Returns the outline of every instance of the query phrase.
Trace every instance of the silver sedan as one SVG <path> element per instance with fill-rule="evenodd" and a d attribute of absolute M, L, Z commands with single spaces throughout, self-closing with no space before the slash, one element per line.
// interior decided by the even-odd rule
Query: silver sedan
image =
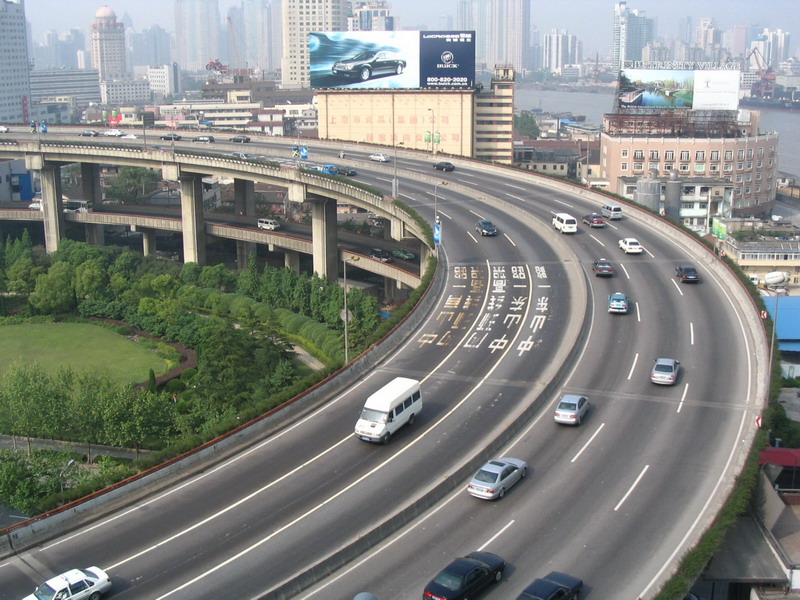
<path fill-rule="evenodd" d="M 669 358 L 657 358 L 654 363 L 651 373 L 651 382 L 655 384 L 664 385 L 673 385 L 676 383 L 680 368 L 680 364 L 677 360 Z"/>
<path fill-rule="evenodd" d="M 561 399 L 555 411 L 554 418 L 556 423 L 579 426 L 589 409 L 590 405 L 589 400 L 585 396 L 566 394 Z"/>
<path fill-rule="evenodd" d="M 523 460 L 507 457 L 490 461 L 481 468 L 467 486 L 468 493 L 476 497 L 490 500 L 503 498 L 507 490 L 527 475 L 527 463 Z"/>

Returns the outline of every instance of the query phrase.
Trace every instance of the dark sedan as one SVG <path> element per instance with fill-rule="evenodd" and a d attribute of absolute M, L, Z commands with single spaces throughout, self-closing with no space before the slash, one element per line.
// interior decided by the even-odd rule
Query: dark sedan
<path fill-rule="evenodd" d="M 397 75 L 402 74 L 406 66 L 406 61 L 397 57 L 393 53 L 383 50 L 377 51 L 364 51 L 359 53 L 351 58 L 335 63 L 332 68 L 332 74 L 366 81 L 377 75 Z"/>
<path fill-rule="evenodd" d="M 162 140 L 169 141 L 179 141 L 183 138 L 180 134 L 174 133 L 168 133 L 163 135 L 159 138 Z"/>
<path fill-rule="evenodd" d="M 439 162 L 433 165 L 433 170 L 450 171 L 454 171 L 456 166 L 449 162 Z"/>
<path fill-rule="evenodd" d="M 583 584 L 581 579 L 562 573 L 553 571 L 543 578 L 534 580 L 517 598 L 517 600 L 577 600 Z"/>
<path fill-rule="evenodd" d="M 676 276 L 680 279 L 682 283 L 699 283 L 701 280 L 701 276 L 697 269 L 692 264 L 684 264 L 676 266 Z"/>
<path fill-rule="evenodd" d="M 392 258 L 391 254 L 386 250 L 376 248 L 371 250 L 369 257 L 384 263 L 392 262 Z"/>
<path fill-rule="evenodd" d="M 236 135 L 238 136 L 234 136 L 229 139 L 230 142 L 239 143 L 248 143 L 252 140 L 249 136 L 243 135 Z"/>
<path fill-rule="evenodd" d="M 592 270 L 596 276 L 607 276 L 609 277 L 615 275 L 615 270 L 611 262 L 604 258 L 596 259 L 592 264 Z"/>
<path fill-rule="evenodd" d="M 423 593 L 423 600 L 465 600 L 474 596 L 492 583 L 500 581 L 506 565 L 504 559 L 492 553 L 484 552 L 473 552 L 463 558 L 456 559 L 452 562 L 433 579 L 426 586 Z"/>

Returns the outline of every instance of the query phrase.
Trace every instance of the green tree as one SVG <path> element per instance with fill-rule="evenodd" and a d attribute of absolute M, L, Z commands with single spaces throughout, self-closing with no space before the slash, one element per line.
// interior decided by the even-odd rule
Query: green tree
<path fill-rule="evenodd" d="M 236 286 L 236 276 L 232 273 L 222 263 L 214 266 L 209 266 L 203 267 L 199 279 L 199 286 L 209 288 L 225 292 L 232 292 Z"/>
<path fill-rule="evenodd" d="M 70 264 L 63 262 L 53 264 L 46 274 L 39 275 L 36 280 L 35 290 L 30 296 L 29 301 L 39 312 L 61 314 L 70 312 L 76 308 L 76 300 L 73 281 L 74 269 Z"/>
<path fill-rule="evenodd" d="M 158 175 L 153 171 L 149 169 L 138 167 L 124 167 L 119 170 L 117 178 L 111 184 L 108 191 L 108 195 L 124 202 L 132 202 L 142 197 L 155 190 L 157 184 L 160 179 Z"/>
<path fill-rule="evenodd" d="M 95 259 L 91 259 L 79 264 L 75 267 L 74 282 L 75 295 L 77 299 L 96 298 L 105 298 L 109 296 L 107 271 L 100 260 Z"/>
<path fill-rule="evenodd" d="M 538 124 L 533 116 L 527 112 L 522 112 L 513 116 L 513 125 L 514 129 L 519 135 L 533 139 L 538 139 L 540 135 L 540 130 Z"/>
<path fill-rule="evenodd" d="M 43 267 L 36 266 L 30 255 L 26 255 L 16 260 L 7 270 L 7 277 L 8 281 L 7 286 L 8 290 L 15 293 L 30 293 L 34 288 L 37 277 L 46 271 Z"/>

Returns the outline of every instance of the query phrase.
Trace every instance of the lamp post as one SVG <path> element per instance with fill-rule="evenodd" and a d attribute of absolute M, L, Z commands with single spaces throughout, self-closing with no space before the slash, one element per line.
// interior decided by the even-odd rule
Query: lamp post
<path fill-rule="evenodd" d="M 435 111 L 431 108 L 426 109 L 431 113 L 431 147 L 432 157 L 435 157 L 436 151 L 435 144 L 436 128 L 436 124 Z"/>
<path fill-rule="evenodd" d="M 348 290 L 347 285 L 347 275 L 346 266 L 348 262 L 357 262 L 360 257 L 352 255 L 344 258 L 343 263 L 344 295 L 344 308 L 341 317 L 344 323 L 344 358 L 345 366 L 349 361 L 349 350 L 348 327 L 350 316 L 347 305 Z"/>
<path fill-rule="evenodd" d="M 394 146 L 394 176 L 392 184 L 392 191 L 393 197 L 397 198 L 399 195 L 399 183 L 397 175 L 397 150 L 398 146 L 404 145 L 404 142 L 396 142 Z"/>
<path fill-rule="evenodd" d="M 439 222 L 438 211 L 438 189 L 439 185 L 447 185 L 447 181 L 441 181 L 436 183 L 434 187 L 434 222 L 437 223 Z"/>

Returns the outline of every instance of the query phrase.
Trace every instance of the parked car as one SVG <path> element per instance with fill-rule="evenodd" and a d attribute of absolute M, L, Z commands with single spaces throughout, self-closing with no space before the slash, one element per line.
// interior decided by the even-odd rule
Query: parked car
<path fill-rule="evenodd" d="M 554 571 L 542 578 L 536 579 L 527 587 L 523 591 L 517 598 L 517 600 L 577 600 L 583 584 L 581 579 L 559 572 Z"/>
<path fill-rule="evenodd" d="M 82 131 L 79 135 L 83 137 L 97 137 L 99 134 L 99 132 L 95 130 L 86 130 Z"/>
<path fill-rule="evenodd" d="M 370 251 L 369 257 L 384 263 L 392 262 L 392 256 L 387 250 L 375 248 Z"/>
<path fill-rule="evenodd" d="M 10 128 L 9 127 L 4 125 L 0 125 L 0 133 L 8 133 L 10 132 Z"/>
<path fill-rule="evenodd" d="M 625 238 L 620 240 L 619 241 L 619 247 L 627 254 L 640 254 L 643 252 L 643 248 L 639 242 L 634 238 Z"/>
<path fill-rule="evenodd" d="M 412 260 L 417 256 L 412 252 L 403 248 L 399 248 L 391 251 L 393 256 L 402 260 Z"/>
<path fill-rule="evenodd" d="M 393 53 L 386 50 L 365 50 L 350 58 L 334 63 L 331 74 L 366 81 L 377 75 L 397 75 L 402 74 L 406 66 L 406 61 L 398 57 Z"/>
<path fill-rule="evenodd" d="M 506 565 L 505 560 L 495 554 L 487 552 L 473 552 L 462 558 L 458 558 L 453 561 L 425 586 L 423 593 L 423 599 L 438 600 L 465 600 L 473 597 L 491 584 L 500 581 Z"/>
<path fill-rule="evenodd" d="M 624 314 L 628 312 L 629 308 L 629 298 L 623 293 L 619 292 L 610 293 L 608 300 L 608 313 L 620 313 Z"/>
<path fill-rule="evenodd" d="M 161 140 L 170 141 L 179 141 L 183 138 L 182 137 L 181 135 L 177 133 L 171 132 L 172 133 L 167 133 L 161 136 L 160 137 Z"/>
<path fill-rule="evenodd" d="M 587 225 L 591 228 L 600 228 L 605 227 L 606 223 L 602 215 L 596 213 L 592 213 L 584 216 L 583 215 L 582 222 Z"/>
<path fill-rule="evenodd" d="M 386 155 L 382 153 L 377 153 L 369 155 L 369 160 L 377 162 L 389 162 L 389 157 Z"/>
<path fill-rule="evenodd" d="M 455 166 L 450 162 L 438 162 L 433 165 L 433 170 L 450 171 L 455 171 Z"/>
<path fill-rule="evenodd" d="M 615 273 L 615 269 L 610 261 L 604 258 L 596 259 L 592 264 L 592 269 L 596 277 L 597 276 L 613 276 Z"/>
<path fill-rule="evenodd" d="M 587 397 L 578 395 L 568 394 L 564 394 L 561 399 L 555 410 L 554 419 L 556 423 L 579 426 L 590 408 L 590 403 Z"/>
<path fill-rule="evenodd" d="M 124 134 L 121 130 L 117 129 L 109 129 L 105 131 L 104 131 L 103 135 L 105 136 L 112 137 L 120 137 L 124 135 Z"/>
<path fill-rule="evenodd" d="M 680 362 L 671 358 L 656 358 L 651 373 L 651 382 L 655 384 L 664 385 L 673 385 L 676 383 L 680 368 Z"/>
<path fill-rule="evenodd" d="M 491 500 L 503 498 L 505 494 L 510 488 L 527 475 L 527 463 L 520 459 L 507 457 L 490 461 L 483 465 L 469 483 L 467 489 L 469 494 L 478 498 Z"/>
<path fill-rule="evenodd" d="M 478 220 L 475 225 L 475 231 L 479 232 L 481 236 L 497 236 L 497 230 L 493 223 L 487 220 Z"/>
<path fill-rule="evenodd" d="M 691 264 L 684 264 L 676 266 L 676 275 L 682 283 L 699 283 L 701 280 L 701 276 L 698 270 Z"/>
<path fill-rule="evenodd" d="M 252 140 L 249 136 L 243 135 L 236 135 L 238 136 L 234 136 L 229 139 L 230 142 L 239 143 L 248 143 Z"/>
<path fill-rule="evenodd" d="M 24 600 L 89 600 L 98 600 L 100 596 L 111 588 L 111 581 L 107 574 L 100 568 L 95 566 L 84 569 L 72 569 L 48 580 L 37 588 L 31 595 L 25 597 Z"/>

